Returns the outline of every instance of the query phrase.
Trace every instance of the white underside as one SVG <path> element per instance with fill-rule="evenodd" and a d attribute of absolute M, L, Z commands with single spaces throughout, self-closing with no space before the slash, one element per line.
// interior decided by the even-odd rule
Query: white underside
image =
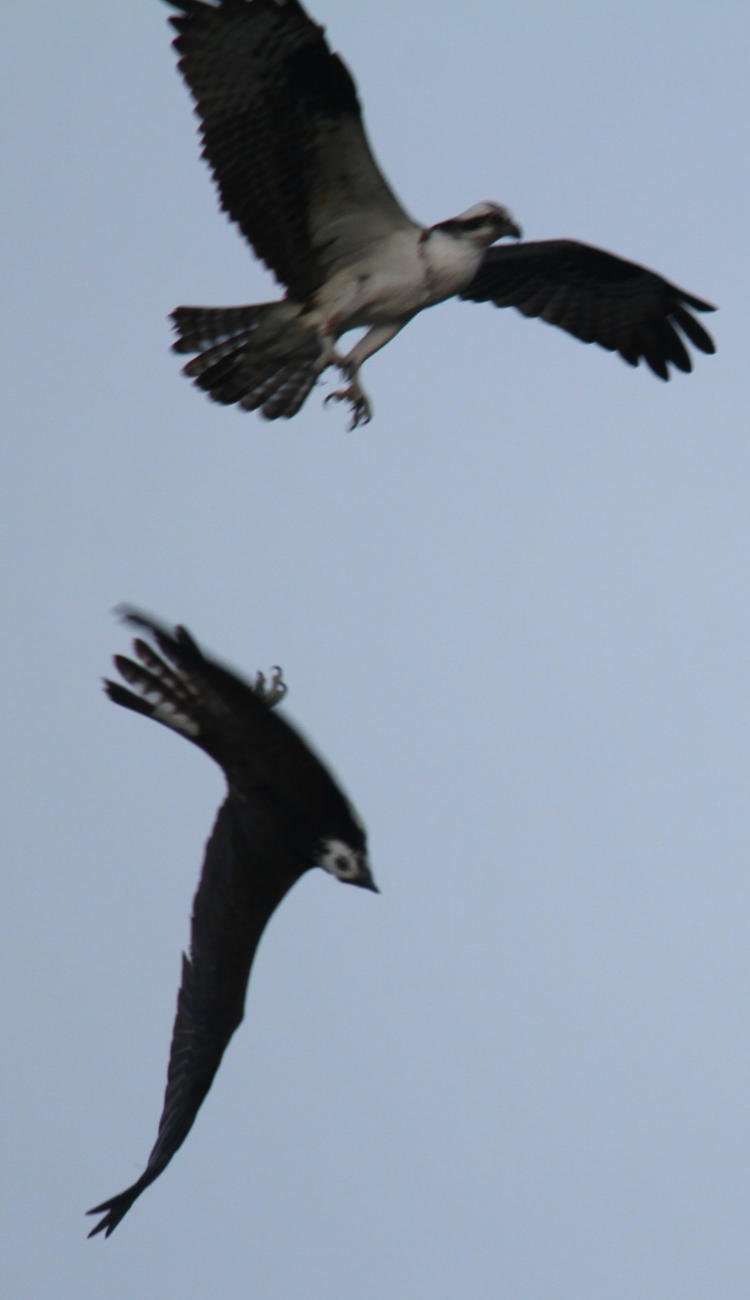
<path fill-rule="evenodd" d="M 441 231 L 431 231 L 426 238 L 420 227 L 414 226 L 394 232 L 370 246 L 360 259 L 335 273 L 317 294 L 314 307 L 301 317 L 301 322 L 315 329 L 327 345 L 320 363 L 321 370 L 334 363 L 353 376 L 365 360 L 391 340 L 419 311 L 453 296 L 469 283 L 478 268 L 484 249 L 469 241 L 458 239 Z M 335 350 L 335 342 L 349 330 L 370 326 L 368 332 L 344 357 Z"/>
<path fill-rule="evenodd" d="M 418 226 L 394 233 L 370 247 L 361 259 L 336 273 L 318 293 L 314 309 L 303 319 L 337 338 L 352 328 L 395 323 L 403 324 L 419 311 L 454 295 L 471 280 L 482 258 L 483 249 L 435 230 L 425 240 Z"/>

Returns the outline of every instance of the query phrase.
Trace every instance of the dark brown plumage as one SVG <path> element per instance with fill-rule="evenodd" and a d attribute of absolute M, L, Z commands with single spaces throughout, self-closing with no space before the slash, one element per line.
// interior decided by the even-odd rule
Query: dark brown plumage
<path fill-rule="evenodd" d="M 714 311 L 711 305 L 677 287 L 650 270 L 602 250 L 571 240 L 557 240 L 525 243 L 488 249 L 472 282 L 458 295 L 463 299 L 478 302 L 490 301 L 497 307 L 514 306 L 527 317 L 537 317 L 564 330 L 586 343 L 595 343 L 618 354 L 633 367 L 643 358 L 658 377 L 669 380 L 669 363 L 687 373 L 693 368 L 679 330 L 702 352 L 714 353 L 713 339 L 689 311 Z"/>
<path fill-rule="evenodd" d="M 205 655 L 182 626 L 172 632 L 141 612 L 126 610 L 126 621 L 146 632 L 158 649 L 140 636 L 133 642 L 134 659 L 115 655 L 115 666 L 132 690 L 107 679 L 104 690 L 115 703 L 150 717 L 191 740 L 223 767 L 229 789 L 206 847 L 202 874 L 193 905 L 190 952 L 184 956 L 163 1108 L 156 1140 L 142 1175 L 128 1188 L 88 1212 L 104 1216 L 89 1234 L 111 1233 L 140 1194 L 160 1175 L 189 1132 L 231 1037 L 241 1021 L 251 966 L 264 928 L 283 897 L 304 872 L 318 864 L 344 882 L 377 891 L 368 865 L 365 829 L 332 776 L 298 732 L 273 707 L 286 691 L 277 672 L 268 686 L 260 674 L 253 687 Z"/>

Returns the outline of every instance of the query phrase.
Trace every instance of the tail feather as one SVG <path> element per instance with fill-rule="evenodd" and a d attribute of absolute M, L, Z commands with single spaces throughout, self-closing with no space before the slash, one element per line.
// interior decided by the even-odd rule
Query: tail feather
<path fill-rule="evenodd" d="M 179 353 L 196 352 L 231 339 L 240 332 L 258 330 L 261 325 L 267 321 L 270 314 L 284 304 L 270 303 L 257 305 L 221 308 L 179 307 L 171 313 L 174 328 L 178 336 L 172 345 L 172 350 Z"/>
<path fill-rule="evenodd" d="M 290 418 L 298 412 L 317 381 L 319 372 L 315 363 L 289 363 L 262 380 L 252 392 L 245 395 L 240 402 L 241 407 L 246 410 L 260 409 L 264 418 L 271 420 L 281 417 Z"/>
<path fill-rule="evenodd" d="M 173 346 L 174 351 L 199 353 L 183 367 L 183 373 L 190 378 L 214 400 L 223 404 L 238 404 L 245 410 L 259 410 L 266 419 L 289 418 L 298 412 L 325 366 L 323 346 L 317 331 L 300 321 L 300 306 L 283 301 L 243 307 L 219 308 L 179 307 L 171 314 L 178 337 Z"/>

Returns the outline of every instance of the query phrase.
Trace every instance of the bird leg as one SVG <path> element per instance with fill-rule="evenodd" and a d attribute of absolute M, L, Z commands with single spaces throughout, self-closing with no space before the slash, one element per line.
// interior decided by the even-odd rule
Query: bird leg
<path fill-rule="evenodd" d="M 393 338 L 408 321 L 411 316 L 406 316 L 393 321 L 373 325 L 363 337 L 355 345 L 346 356 L 342 358 L 334 354 L 333 361 L 350 382 L 347 388 L 333 392 L 324 401 L 348 399 L 352 406 L 352 418 L 348 429 L 352 430 L 361 424 L 367 423 L 372 418 L 372 408 L 358 381 L 358 372 L 364 361 L 371 356 Z"/>
<path fill-rule="evenodd" d="M 282 671 L 279 666 L 274 666 L 271 671 L 270 681 L 267 682 L 263 672 L 258 672 L 252 685 L 252 689 L 269 708 L 280 702 L 286 694 L 288 689 L 283 680 Z"/>
<path fill-rule="evenodd" d="M 350 381 L 346 388 L 334 391 L 327 395 L 323 404 L 327 404 L 332 400 L 338 401 L 347 400 L 351 405 L 351 417 L 348 429 L 352 431 L 360 425 L 368 423 L 372 417 L 372 405 L 359 384 L 357 376 L 359 367 L 345 358 L 337 362 L 342 372 Z"/>

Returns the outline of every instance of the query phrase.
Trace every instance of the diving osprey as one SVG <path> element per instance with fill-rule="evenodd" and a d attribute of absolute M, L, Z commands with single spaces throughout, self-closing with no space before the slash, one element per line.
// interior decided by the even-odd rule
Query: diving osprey
<path fill-rule="evenodd" d="M 424 228 L 405 212 L 376 164 L 365 134 L 355 85 L 343 61 L 329 50 L 323 33 L 296 0 L 166 0 L 182 13 L 170 19 L 178 34 L 173 43 L 202 124 L 203 154 L 213 171 L 223 208 L 288 292 L 280 302 L 225 308 L 178 307 L 172 314 L 177 336 L 174 351 L 198 354 L 183 369 L 215 401 L 261 412 L 268 419 L 296 415 L 323 370 L 334 364 L 343 374 L 347 385 L 327 397 L 351 403 L 351 429 L 371 418 L 371 406 L 358 381 L 360 365 L 399 332 L 417 312 L 451 297 L 512 307 L 561 327 L 586 343 L 596 342 L 634 366 L 643 358 L 658 377 L 669 379 L 669 364 L 688 372 L 692 365 L 680 331 L 703 353 L 715 351 L 711 337 L 690 312 L 715 309 L 643 267 L 574 240 L 554 240 L 490 248 L 501 236 L 522 234 L 505 207 L 481 201 L 457 217 Z M 360 326 L 369 330 L 345 356 L 336 349 L 341 336 Z"/>
<path fill-rule="evenodd" d="M 228 1042 L 241 1021 L 251 966 L 264 928 L 282 898 L 307 869 L 317 864 L 342 881 L 378 892 L 368 864 L 365 830 L 353 809 L 326 768 L 295 729 L 272 708 L 287 692 L 277 668 L 268 685 L 260 673 L 252 686 L 206 656 L 182 626 L 171 632 L 149 617 L 132 609 L 122 610 L 126 621 L 149 634 L 161 654 L 139 636 L 133 643 L 136 661 L 117 654 L 113 662 L 133 691 L 106 679 L 105 690 L 114 702 L 150 717 L 191 740 L 223 768 L 229 789 L 207 844 L 200 883 L 193 904 L 190 956 L 184 955 L 163 1107 L 156 1141 L 142 1176 L 127 1189 L 87 1212 L 104 1216 L 89 1234 L 111 1233 L 140 1194 L 160 1175 L 188 1134 L 215 1075 Z"/>

